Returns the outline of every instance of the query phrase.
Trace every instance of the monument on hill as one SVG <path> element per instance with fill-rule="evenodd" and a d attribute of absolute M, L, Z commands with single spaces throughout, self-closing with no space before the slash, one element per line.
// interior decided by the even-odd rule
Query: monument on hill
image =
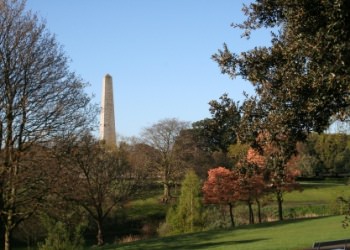
<path fill-rule="evenodd" d="M 103 79 L 102 96 L 101 104 L 100 123 L 100 140 L 104 140 L 107 145 L 116 145 L 116 137 L 115 124 L 114 111 L 113 90 L 113 86 L 112 77 L 108 74 L 106 74 Z"/>

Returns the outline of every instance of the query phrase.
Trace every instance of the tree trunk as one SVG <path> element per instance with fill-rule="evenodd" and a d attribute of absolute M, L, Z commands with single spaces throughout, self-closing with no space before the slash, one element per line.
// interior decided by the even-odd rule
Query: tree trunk
<path fill-rule="evenodd" d="M 261 205 L 259 199 L 256 198 L 257 207 L 258 219 L 259 223 L 262 223 L 261 210 Z"/>
<path fill-rule="evenodd" d="M 254 224 L 254 215 L 252 207 L 252 203 L 249 201 L 247 201 L 249 212 L 249 224 Z"/>
<path fill-rule="evenodd" d="M 100 246 L 104 245 L 103 231 L 102 226 L 102 220 L 97 220 L 97 230 L 98 228 L 97 235 L 97 245 Z"/>
<path fill-rule="evenodd" d="M 283 219 L 283 209 L 282 205 L 283 201 L 283 195 L 281 191 L 277 191 L 276 195 L 278 206 L 278 213 L 279 221 L 282 221 Z"/>
<path fill-rule="evenodd" d="M 163 203 L 168 203 L 168 202 L 170 198 L 170 188 L 168 183 L 166 182 L 164 182 L 163 187 L 164 188 L 163 193 L 163 200 L 162 198 Z"/>
<path fill-rule="evenodd" d="M 4 240 L 4 250 L 10 250 L 11 248 L 11 229 L 10 229 L 6 227 L 5 229 Z"/>
<path fill-rule="evenodd" d="M 234 217 L 233 212 L 233 206 L 230 202 L 229 204 L 229 211 L 230 215 L 231 225 L 233 227 L 235 227 Z"/>

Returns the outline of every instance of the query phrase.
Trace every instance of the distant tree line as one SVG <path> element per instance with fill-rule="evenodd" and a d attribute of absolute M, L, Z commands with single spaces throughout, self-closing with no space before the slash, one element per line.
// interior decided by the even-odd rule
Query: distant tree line
<path fill-rule="evenodd" d="M 349 176 L 350 170 L 350 135 L 344 133 L 328 134 L 327 133 L 321 134 L 314 133 L 309 135 L 305 143 L 297 145 L 300 156 L 298 165 L 301 172 L 301 176 L 308 177 L 316 177 L 331 176 L 335 177 L 340 176 Z"/>

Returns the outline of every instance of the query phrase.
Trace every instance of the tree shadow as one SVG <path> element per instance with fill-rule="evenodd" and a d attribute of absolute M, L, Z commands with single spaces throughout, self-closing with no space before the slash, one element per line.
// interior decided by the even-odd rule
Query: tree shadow
<path fill-rule="evenodd" d="M 151 241 L 146 241 L 142 243 L 128 246 L 124 246 L 122 249 L 124 250 L 128 249 L 137 250 L 143 250 L 148 249 L 157 250 L 161 250 L 165 249 L 170 250 L 191 250 L 196 249 L 198 250 L 203 249 L 207 249 L 213 247 L 226 247 L 235 246 L 239 248 L 239 245 L 252 243 L 260 241 L 268 240 L 268 238 L 262 238 L 243 240 L 227 240 L 211 242 L 210 240 L 214 240 L 215 234 L 210 237 L 205 234 L 190 234 L 185 236 L 181 238 L 177 237 L 168 237 L 157 241 L 149 240 Z"/>

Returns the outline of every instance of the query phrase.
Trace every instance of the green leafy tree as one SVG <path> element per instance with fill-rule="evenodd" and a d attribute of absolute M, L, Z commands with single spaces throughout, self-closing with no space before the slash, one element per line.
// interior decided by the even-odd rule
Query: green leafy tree
<path fill-rule="evenodd" d="M 252 50 L 237 55 L 230 52 L 227 46 L 213 57 L 219 64 L 223 72 L 228 74 L 232 77 L 239 75 L 251 82 L 255 88 L 260 103 L 264 105 L 268 112 L 269 122 L 275 122 L 291 131 L 300 138 L 305 138 L 305 134 L 312 130 L 320 133 L 328 127 L 331 116 L 345 117 L 349 107 L 350 77 L 349 56 L 350 44 L 349 13 L 350 3 L 345 0 L 297 0 L 287 1 L 261 0 L 244 7 L 247 19 L 244 23 L 233 26 L 246 30 L 244 34 L 249 36 L 251 31 L 262 27 L 278 29 L 278 33 L 272 35 L 271 47 L 258 47 Z"/>
<path fill-rule="evenodd" d="M 240 114 L 238 104 L 229 98 L 227 94 L 223 94 L 220 98 L 220 102 L 215 100 L 209 102 L 210 107 L 209 110 L 212 116 L 212 117 L 194 123 L 193 126 L 194 130 L 202 144 L 208 151 L 220 151 L 226 154 L 229 150 L 229 145 L 236 143 L 237 139 L 237 135 L 236 131 L 240 120 Z"/>
<path fill-rule="evenodd" d="M 176 206 L 170 209 L 167 215 L 166 222 L 170 227 L 172 234 L 179 233 L 183 233 L 194 232 L 200 230 L 202 226 L 202 213 L 201 192 L 201 188 L 200 181 L 198 177 L 192 169 L 186 173 L 185 178 L 182 183 L 180 196 Z"/>

